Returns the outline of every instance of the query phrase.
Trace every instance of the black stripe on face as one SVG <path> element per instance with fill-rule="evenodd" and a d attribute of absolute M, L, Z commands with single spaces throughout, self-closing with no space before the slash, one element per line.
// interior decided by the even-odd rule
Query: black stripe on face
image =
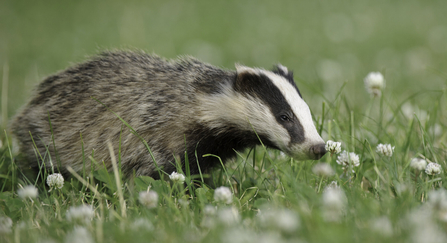
<path fill-rule="evenodd" d="M 234 90 L 242 95 L 254 97 L 260 100 L 268 107 L 269 107 L 277 122 L 283 126 L 288 132 L 291 138 L 290 143 L 300 143 L 304 142 L 304 131 L 303 127 L 298 119 L 295 115 L 291 107 L 277 86 L 264 74 L 255 74 L 247 72 L 239 73 L 234 84 Z"/>
<path fill-rule="evenodd" d="M 293 73 L 292 71 L 288 71 L 287 73 L 283 70 L 277 66 L 275 66 L 272 71 L 272 72 L 281 76 L 285 78 L 296 90 L 301 98 L 302 98 L 302 96 L 293 78 Z"/>

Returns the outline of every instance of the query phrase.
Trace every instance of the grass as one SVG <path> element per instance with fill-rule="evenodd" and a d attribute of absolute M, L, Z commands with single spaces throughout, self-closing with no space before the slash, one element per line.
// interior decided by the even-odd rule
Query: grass
<path fill-rule="evenodd" d="M 447 144 L 446 86 L 447 82 L 445 48 L 447 37 L 447 5 L 442 1 L 366 2 L 326 1 L 242 2 L 238 1 L 148 2 L 131 1 L 125 5 L 119 1 L 102 2 L 80 1 L 69 3 L 50 1 L 43 3 L 16 0 L 0 2 L 0 23 L 9 23 L 0 27 L 0 62 L 2 73 L 2 127 L 0 153 L 0 242 L 260 242 L 445 242 L 447 226 L 447 197 L 445 193 Z M 163 173 L 160 181 L 148 177 L 122 178 L 118 169 L 110 173 L 97 166 L 94 172 L 86 171 L 66 179 L 63 188 L 50 190 L 43 180 L 35 182 L 40 196 L 31 200 L 18 197 L 20 188 L 33 182 L 22 175 L 14 161 L 19 154 L 5 123 L 29 97 L 31 88 L 44 77 L 105 48 L 139 47 L 166 57 L 188 54 L 217 65 L 233 69 L 235 62 L 267 68 L 279 62 L 293 70 L 300 90 L 313 112 L 315 124 L 324 139 L 342 142 L 342 149 L 359 155 L 360 165 L 347 175 L 337 162 L 337 155 L 326 155 L 319 161 L 327 163 L 336 173 L 323 178 L 311 171 L 318 161 L 297 162 L 274 150 L 258 147 L 243 152 L 210 175 L 191 175 L 185 170 L 185 183 L 174 183 Z M 381 97 L 371 98 L 364 88 L 363 79 L 370 71 L 381 71 L 387 81 Z M 415 156 L 437 163 L 443 168 L 440 175 L 428 175 L 411 167 L 410 162 Z M 231 204 L 215 201 L 213 187 L 230 187 L 233 197 Z M 156 191 L 158 198 L 157 207 L 148 207 L 139 201 L 140 191 Z M 71 210 L 82 204 L 92 205 L 93 215 L 84 212 L 86 219 L 69 220 Z M 395 146 L 392 157 L 380 156 L 375 149 L 379 143 Z M 342 191 L 327 188 L 335 181 Z M 120 165 L 120 152 L 115 150 L 116 163 Z M 40 171 L 43 179 L 52 172 Z M 206 177 L 212 178 L 213 182 L 206 184 Z M 82 158 L 90 160 L 87 152 Z"/>

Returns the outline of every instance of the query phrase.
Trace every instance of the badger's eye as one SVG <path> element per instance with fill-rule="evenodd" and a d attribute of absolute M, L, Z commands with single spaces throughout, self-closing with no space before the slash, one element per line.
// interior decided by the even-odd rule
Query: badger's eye
<path fill-rule="evenodd" d="M 286 115 L 281 115 L 280 118 L 282 121 L 290 121 L 290 118 Z"/>

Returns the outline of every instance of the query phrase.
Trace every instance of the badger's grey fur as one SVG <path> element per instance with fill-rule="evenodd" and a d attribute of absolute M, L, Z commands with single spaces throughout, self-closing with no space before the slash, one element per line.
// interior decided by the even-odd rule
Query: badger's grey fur
<path fill-rule="evenodd" d="M 56 158 L 49 121 L 50 116 L 56 150 L 62 165 L 61 171 L 66 173 L 65 166 L 69 165 L 79 172 L 83 169 L 82 146 L 86 157 L 94 150 L 95 161 L 104 161 L 108 169 L 112 168 L 107 142 L 111 142 L 117 152 L 121 134 L 121 155 L 122 171 L 127 175 L 133 174 L 158 177 L 156 166 L 145 146 L 107 107 L 131 125 L 148 144 L 159 167 L 168 173 L 175 170 L 175 156 L 181 160 L 184 166 L 185 150 L 188 156 L 191 173 L 198 173 L 197 159 L 203 171 L 219 162 L 216 157 L 203 157 L 204 153 L 218 155 L 223 161 L 235 155 L 235 151 L 259 144 L 261 140 L 265 145 L 279 149 L 298 159 L 318 159 L 325 153 L 324 142 L 318 134 L 313 123 L 310 112 L 293 80 L 292 73 L 279 64 L 273 72 L 236 65 L 236 71 L 223 70 L 191 58 L 181 58 L 176 61 L 166 61 L 156 56 L 138 52 L 106 52 L 88 61 L 46 78 L 37 88 L 31 100 L 15 118 L 11 124 L 13 132 L 20 143 L 21 150 L 26 157 L 27 166 L 37 168 L 39 164 L 30 133 L 42 157 L 49 150 L 54 166 Z M 90 160 L 86 158 L 86 171 L 90 170 Z M 45 166 L 51 167 L 46 155 Z"/>

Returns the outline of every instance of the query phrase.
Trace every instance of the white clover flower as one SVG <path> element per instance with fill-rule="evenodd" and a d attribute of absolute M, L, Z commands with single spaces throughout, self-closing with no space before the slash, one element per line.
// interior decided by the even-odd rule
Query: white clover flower
<path fill-rule="evenodd" d="M 139 201 L 140 203 L 148 208 L 153 208 L 157 207 L 159 197 L 158 196 L 157 192 L 151 190 L 149 191 L 141 191 L 139 194 Z"/>
<path fill-rule="evenodd" d="M 214 200 L 218 202 L 222 202 L 228 204 L 232 203 L 232 200 L 233 196 L 231 190 L 227 187 L 222 186 L 215 189 L 214 194 Z"/>
<path fill-rule="evenodd" d="M 436 137 L 440 136 L 444 133 L 443 132 L 442 126 L 437 123 L 435 124 L 429 128 L 429 134 L 433 134 Z"/>
<path fill-rule="evenodd" d="M 219 242 L 226 243 L 254 243 L 252 242 L 268 243 L 268 241 L 260 241 L 260 233 L 256 232 L 249 228 L 234 227 L 226 229 L 225 229 L 221 235 L 221 241 Z M 282 241 L 277 241 L 274 243 L 279 242 L 279 243 Z"/>
<path fill-rule="evenodd" d="M 427 166 L 427 161 L 425 159 L 417 158 L 413 158 L 410 163 L 410 167 L 417 170 L 422 171 L 420 170 L 425 170 L 425 169 Z"/>
<path fill-rule="evenodd" d="M 385 87 L 385 80 L 383 76 L 380 72 L 370 72 L 364 79 L 364 81 L 365 87 L 368 93 L 375 97 L 380 97 L 382 89 Z"/>
<path fill-rule="evenodd" d="M 67 220 L 71 222 L 84 223 L 89 223 L 92 219 L 94 216 L 94 211 L 91 205 L 84 204 L 77 206 L 73 206 L 68 209 L 66 215 Z"/>
<path fill-rule="evenodd" d="M 413 188 L 411 184 L 397 183 L 396 182 L 395 187 L 396 191 L 399 196 L 401 196 L 403 194 L 408 193 L 412 193 L 412 188 Z"/>
<path fill-rule="evenodd" d="M 190 203 L 191 202 L 185 199 L 178 199 L 179 206 L 180 205 L 183 207 L 188 207 Z"/>
<path fill-rule="evenodd" d="M 21 220 L 17 222 L 16 225 L 15 229 L 20 230 L 25 230 L 30 229 L 34 227 L 32 224 L 34 222 L 30 221 Z"/>
<path fill-rule="evenodd" d="M 206 205 L 203 210 L 204 215 L 211 216 L 215 215 L 216 213 L 216 207 L 211 205 Z"/>
<path fill-rule="evenodd" d="M 340 186 L 339 186 L 337 181 L 332 181 L 330 184 L 325 187 L 324 191 L 328 189 L 340 189 Z"/>
<path fill-rule="evenodd" d="M 50 191 L 54 188 L 60 189 L 62 188 L 64 184 L 64 180 L 63 176 L 59 173 L 54 173 L 50 175 L 49 174 L 46 181 L 48 186 L 50 187 Z"/>
<path fill-rule="evenodd" d="M 215 217 L 217 213 L 216 207 L 211 205 L 206 205 L 203 210 L 204 217 L 203 218 L 201 224 L 201 226 L 209 229 L 214 227 L 216 224 L 216 217 Z"/>
<path fill-rule="evenodd" d="M 217 213 L 217 217 L 220 222 L 226 225 L 233 225 L 239 222 L 240 220 L 240 215 L 238 211 L 235 207 L 230 207 L 228 208 L 224 208 L 220 209 Z"/>
<path fill-rule="evenodd" d="M 36 187 L 32 185 L 27 185 L 27 186 L 20 188 L 17 193 L 18 193 L 18 196 L 23 199 L 33 199 L 37 197 L 38 195 L 38 191 Z"/>
<path fill-rule="evenodd" d="M 407 102 L 403 104 L 401 109 L 403 114 L 409 119 L 413 119 L 413 118 L 417 117 L 419 121 L 423 124 L 425 124 L 429 117 L 428 114 L 428 112 L 422 109 L 421 109 L 417 106 L 413 106 L 411 103 Z"/>
<path fill-rule="evenodd" d="M 146 231 L 151 231 L 155 228 L 154 227 L 151 221 L 145 218 L 139 218 L 130 223 L 130 229 L 137 232 Z"/>
<path fill-rule="evenodd" d="M 341 165 L 343 166 L 343 170 L 347 170 L 349 167 L 349 166 L 356 167 L 360 165 L 359 158 L 359 156 L 353 152 L 349 153 L 346 151 L 342 151 L 337 158 L 336 162 Z"/>
<path fill-rule="evenodd" d="M 428 193 L 428 197 L 427 204 L 433 211 L 436 215 L 438 219 L 444 222 L 447 222 L 447 191 L 442 188 L 437 190 L 431 191 Z"/>
<path fill-rule="evenodd" d="M 442 189 L 434 190 L 428 192 L 428 199 L 427 203 L 433 208 L 437 210 L 447 210 L 447 192 L 445 189 L 441 188 Z"/>
<path fill-rule="evenodd" d="M 433 209 L 430 207 L 421 206 L 423 207 L 418 207 L 410 211 L 402 222 L 403 225 L 411 229 L 410 234 L 410 239 L 415 243 L 442 242 L 446 242 L 447 239 L 443 229 L 439 228 L 438 224 L 435 221 L 433 215 Z"/>
<path fill-rule="evenodd" d="M 42 239 L 41 239 L 37 242 L 42 243 L 57 243 L 54 239 L 48 238 L 44 238 Z"/>
<path fill-rule="evenodd" d="M 233 227 L 222 230 L 221 240 L 216 242 L 229 243 L 276 243 L 295 242 L 299 242 L 301 243 L 305 241 L 294 239 L 286 239 L 278 232 L 267 231 L 263 231 L 259 232 L 249 228 L 243 227 Z"/>
<path fill-rule="evenodd" d="M 329 177 L 333 175 L 334 175 L 335 172 L 334 171 L 330 165 L 326 163 L 318 163 L 312 168 L 312 172 L 317 175 L 320 176 L 325 177 Z"/>
<path fill-rule="evenodd" d="M 424 225 L 420 225 L 419 227 L 415 227 L 411 232 L 410 240 L 411 238 L 413 243 L 443 243 L 447 242 L 447 236 L 444 229 L 440 228 L 436 223 L 430 223 L 432 224 Z"/>
<path fill-rule="evenodd" d="M 91 234 L 86 228 L 77 226 L 72 231 L 67 234 L 64 242 L 67 243 L 93 243 L 95 242 Z"/>
<path fill-rule="evenodd" d="M 322 211 L 322 215 L 325 221 L 339 221 L 343 215 L 344 213 L 345 207 L 346 209 L 347 200 L 346 196 L 344 192 L 341 188 L 327 188 L 323 191 L 322 196 L 322 204 L 323 206 Z"/>
<path fill-rule="evenodd" d="M 271 229 L 278 230 L 289 233 L 295 232 L 299 228 L 300 224 L 299 218 L 294 212 L 287 209 L 262 209 L 258 215 L 258 219 L 261 225 L 266 229 Z"/>
<path fill-rule="evenodd" d="M 341 210 L 346 206 L 347 200 L 347 199 L 344 192 L 341 188 L 327 188 L 327 189 L 323 191 L 322 196 L 323 206 L 333 208 Z"/>
<path fill-rule="evenodd" d="M 371 229 L 377 233 L 387 237 L 389 237 L 393 235 L 393 227 L 391 222 L 387 216 L 382 216 L 384 217 L 376 218 L 370 221 L 370 225 Z"/>
<path fill-rule="evenodd" d="M 4 217 L 0 216 L 0 235 L 3 234 L 7 234 L 12 232 L 12 227 L 13 223 L 10 217 Z"/>
<path fill-rule="evenodd" d="M 438 215 L 437 216 L 440 221 L 447 223 L 447 210 L 441 210 L 437 212 Z"/>
<path fill-rule="evenodd" d="M 333 154 L 337 154 L 341 152 L 341 142 L 335 142 L 331 140 L 328 140 L 326 143 L 325 148 L 327 151 L 331 153 L 331 155 Z"/>
<path fill-rule="evenodd" d="M 184 183 L 185 179 L 185 176 L 183 174 L 175 172 L 171 172 L 173 173 L 170 175 L 169 176 L 170 180 L 174 182 L 177 182 Z"/>
<path fill-rule="evenodd" d="M 441 165 L 438 164 L 433 162 L 430 162 L 425 169 L 425 173 L 429 175 L 436 175 L 440 174 L 442 169 Z"/>
<path fill-rule="evenodd" d="M 394 145 L 393 147 L 389 144 L 379 144 L 376 149 L 376 152 L 379 154 L 384 156 L 391 157 L 394 151 Z"/>

